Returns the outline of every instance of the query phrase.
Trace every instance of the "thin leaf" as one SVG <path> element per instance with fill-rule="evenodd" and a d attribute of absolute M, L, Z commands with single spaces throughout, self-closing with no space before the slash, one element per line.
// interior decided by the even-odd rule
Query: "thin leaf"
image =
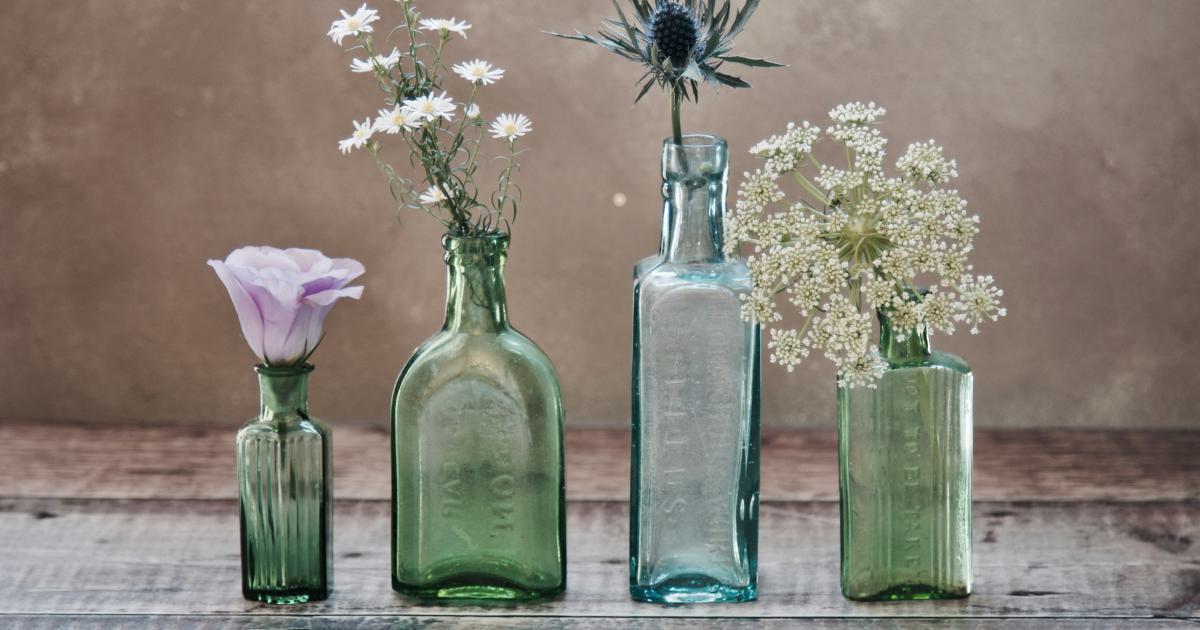
<path fill-rule="evenodd" d="M 757 9 L 760 0 L 747 0 L 742 8 L 738 11 L 733 23 L 726 36 L 727 39 L 733 39 L 743 30 L 747 22 Z"/>
<path fill-rule="evenodd" d="M 787 65 L 774 62 L 761 58 L 757 58 L 734 55 L 717 57 L 728 62 L 751 67 L 775 68 L 782 67 Z"/>
<path fill-rule="evenodd" d="M 749 88 L 752 86 L 749 83 L 738 77 L 719 72 L 715 72 L 716 78 L 723 84 L 735 88 Z"/>

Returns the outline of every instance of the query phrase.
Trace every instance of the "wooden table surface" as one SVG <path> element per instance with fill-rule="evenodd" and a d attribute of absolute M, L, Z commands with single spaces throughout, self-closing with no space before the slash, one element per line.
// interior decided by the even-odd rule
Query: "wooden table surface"
<path fill-rule="evenodd" d="M 327 601 L 292 607 L 271 607 L 241 598 L 233 439 L 236 429 L 0 421 L 0 628 L 227 627 L 276 628 L 692 628 L 707 624 L 732 628 L 880 628 L 929 627 L 1200 628 L 1200 431 L 977 431 L 975 445 L 975 595 L 964 601 L 854 604 L 839 595 L 836 439 L 832 431 L 768 433 L 764 438 L 760 549 L 760 598 L 754 603 L 668 607 L 630 602 L 627 589 L 628 432 L 576 429 L 568 433 L 568 592 L 558 600 L 530 605 L 499 606 L 421 605 L 391 591 L 388 570 L 389 473 L 388 434 L 384 428 L 335 427 L 335 591 Z"/>

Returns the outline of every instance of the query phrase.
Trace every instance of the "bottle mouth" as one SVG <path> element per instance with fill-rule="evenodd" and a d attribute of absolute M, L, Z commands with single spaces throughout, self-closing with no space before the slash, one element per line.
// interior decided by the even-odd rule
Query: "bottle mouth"
<path fill-rule="evenodd" d="M 491 234 L 464 236 L 455 236 L 448 234 L 444 235 L 442 241 L 443 247 L 448 254 L 480 254 L 506 251 L 510 241 L 510 236 L 502 233 L 493 233 Z"/>
<path fill-rule="evenodd" d="M 663 142 L 665 147 L 692 149 L 711 149 L 724 146 L 727 144 L 724 139 L 716 135 L 701 133 L 684 134 L 682 144 L 676 143 L 672 137 L 665 138 Z"/>
<path fill-rule="evenodd" d="M 254 369 L 256 373 L 263 375 L 274 377 L 283 377 L 304 375 L 312 372 L 315 368 L 311 363 L 304 363 L 303 364 L 292 366 L 270 366 L 262 364 L 256 365 Z"/>

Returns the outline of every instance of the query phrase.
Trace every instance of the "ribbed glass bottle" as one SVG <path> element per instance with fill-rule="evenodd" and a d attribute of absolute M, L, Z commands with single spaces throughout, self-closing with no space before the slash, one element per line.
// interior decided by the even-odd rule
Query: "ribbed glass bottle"
<path fill-rule="evenodd" d="M 971 592 L 972 472 L 972 373 L 960 358 L 930 349 L 927 333 L 911 333 L 900 339 L 885 313 L 881 313 L 881 353 L 889 366 L 874 388 L 838 388 L 841 514 L 841 580 L 844 596 L 856 600 L 917 600 L 967 597 Z"/>
<path fill-rule="evenodd" d="M 245 598 L 273 604 L 293 604 L 325 599 L 332 589 L 332 532 L 331 433 L 322 423 L 308 415 L 307 384 L 312 365 L 286 368 L 258 367 L 262 411 L 239 431 L 237 438 L 237 460 L 241 530 L 242 586 Z"/>
<path fill-rule="evenodd" d="M 531 341 L 508 325 L 504 278 L 508 236 L 445 238 L 448 273 L 446 318 L 443 328 L 419 348 L 402 371 L 393 395 L 392 465 L 393 469 L 392 573 L 394 589 L 421 599 L 525 600 L 553 596 L 565 588 L 566 573 L 563 411 L 559 384 L 551 362 Z"/>
<path fill-rule="evenodd" d="M 667 140 L 662 155 L 664 216 L 669 227 L 660 258 L 641 261 L 635 269 L 632 418 L 633 422 L 630 543 L 630 590 L 634 600 L 669 603 L 744 601 L 756 598 L 759 464 L 759 328 L 742 320 L 740 295 L 751 288 L 746 264 L 721 254 L 728 166 L 726 142 L 714 136 L 690 135 L 681 146 Z"/>

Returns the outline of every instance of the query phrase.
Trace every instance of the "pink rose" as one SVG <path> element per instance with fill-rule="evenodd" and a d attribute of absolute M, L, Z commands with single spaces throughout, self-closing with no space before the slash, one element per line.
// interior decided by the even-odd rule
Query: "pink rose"
<path fill-rule="evenodd" d="M 235 306 L 244 337 L 262 362 L 270 366 L 290 366 L 305 360 L 321 339 L 323 319 L 337 300 L 344 297 L 359 299 L 363 291 L 363 286 L 347 287 L 350 282 L 364 273 L 363 264 L 351 259 L 330 259 L 317 250 L 291 248 L 284 250 L 268 247 L 244 247 L 231 252 L 225 261 L 213 260 L 208 261 L 226 287 Z"/>

